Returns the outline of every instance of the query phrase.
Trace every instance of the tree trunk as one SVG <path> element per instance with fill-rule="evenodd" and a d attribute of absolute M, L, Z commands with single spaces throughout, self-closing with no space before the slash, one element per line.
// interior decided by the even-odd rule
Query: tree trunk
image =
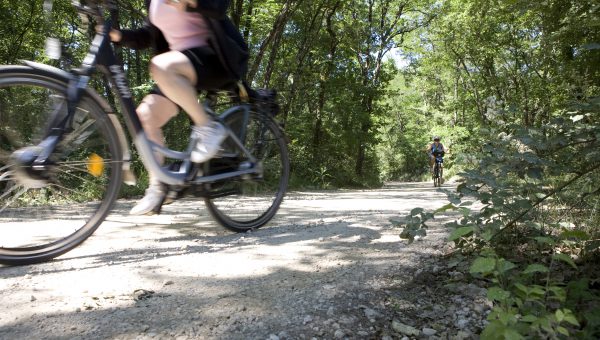
<path fill-rule="evenodd" d="M 299 51 L 296 60 L 296 68 L 292 75 L 292 83 L 287 101 L 282 108 L 282 122 L 285 127 L 292 104 L 295 100 L 297 91 L 301 81 L 301 75 L 303 72 L 305 60 L 312 46 L 309 42 L 314 33 L 316 35 L 321 30 L 322 24 L 321 15 L 324 13 L 321 11 L 322 5 L 321 3 L 315 10 L 308 27 L 307 32 L 304 36 L 302 42 L 299 46 Z"/>
<path fill-rule="evenodd" d="M 275 40 L 276 36 L 280 35 L 284 29 L 291 15 L 298 7 L 300 1 L 294 6 L 292 6 L 292 0 L 287 0 L 285 4 L 278 15 L 268 36 L 262 42 L 251 66 L 248 73 L 248 79 L 250 80 L 254 79 L 257 73 L 267 48 L 271 43 Z"/>
<path fill-rule="evenodd" d="M 252 0 L 248 0 L 248 4 L 247 8 L 243 35 L 246 42 L 248 42 L 249 38 L 249 36 L 252 24 L 252 16 L 254 1 Z"/>
<path fill-rule="evenodd" d="M 233 22 L 235 26 L 239 29 L 241 21 L 243 8 L 243 4 L 244 0 L 235 0 L 234 5 L 233 7 L 232 5 L 232 13 L 231 17 Z"/>

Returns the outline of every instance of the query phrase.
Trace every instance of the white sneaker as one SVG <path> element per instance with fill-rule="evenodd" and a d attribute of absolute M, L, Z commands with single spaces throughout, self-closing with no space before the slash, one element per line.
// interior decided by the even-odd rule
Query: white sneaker
<path fill-rule="evenodd" d="M 214 157 L 219 150 L 222 142 L 228 136 L 225 127 L 218 122 L 212 120 L 208 125 L 199 127 L 194 125 L 192 128 L 192 138 L 198 139 L 198 141 L 191 153 L 191 161 L 197 163 L 202 163 Z"/>
<path fill-rule="evenodd" d="M 145 192 L 145 196 L 130 210 L 129 215 L 144 215 L 154 213 L 159 213 L 164 200 L 165 200 L 166 193 L 162 186 L 152 185 Z"/>

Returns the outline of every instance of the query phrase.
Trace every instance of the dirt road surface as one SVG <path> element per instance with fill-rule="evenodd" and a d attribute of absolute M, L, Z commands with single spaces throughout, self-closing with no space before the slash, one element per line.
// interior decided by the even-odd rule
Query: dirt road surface
<path fill-rule="evenodd" d="M 376 190 L 344 190 L 321 192 L 290 192 L 277 216 L 268 226 L 253 232 L 238 234 L 227 231 L 212 221 L 200 200 L 184 199 L 165 207 L 159 216 L 129 217 L 127 213 L 134 201 L 119 201 L 115 210 L 93 236 L 79 247 L 49 263 L 18 267 L 0 267 L 0 339 L 346 339 L 473 338 L 480 328 L 487 310 L 481 289 L 462 282 L 451 266 L 439 261 L 448 250 L 445 238 L 448 232 L 436 223 L 424 239 L 409 245 L 398 237 L 400 231 L 391 225 L 390 219 L 402 217 L 414 207 L 434 209 L 446 204 L 446 195 L 430 183 L 393 183 Z"/>

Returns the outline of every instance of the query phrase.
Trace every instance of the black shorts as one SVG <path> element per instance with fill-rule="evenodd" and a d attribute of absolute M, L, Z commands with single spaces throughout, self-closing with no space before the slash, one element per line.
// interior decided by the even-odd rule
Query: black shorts
<path fill-rule="evenodd" d="M 197 76 L 197 80 L 196 88 L 199 90 L 216 90 L 225 88 L 233 82 L 228 73 L 223 66 L 214 50 L 209 46 L 203 46 L 181 51 L 191 62 L 196 71 Z"/>
<path fill-rule="evenodd" d="M 209 46 L 203 46 L 181 51 L 191 62 L 197 74 L 197 82 L 196 87 L 198 91 L 216 90 L 230 88 L 234 82 L 229 76 L 213 49 Z M 166 97 L 156 85 L 151 89 L 150 94 L 157 94 Z"/>

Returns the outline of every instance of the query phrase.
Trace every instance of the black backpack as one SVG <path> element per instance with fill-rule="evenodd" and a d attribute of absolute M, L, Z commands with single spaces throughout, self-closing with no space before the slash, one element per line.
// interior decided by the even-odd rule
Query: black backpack
<path fill-rule="evenodd" d="M 222 64 L 229 73 L 232 79 L 236 80 L 244 80 L 248 69 L 248 47 L 237 27 L 232 22 L 229 18 L 217 19 L 205 17 L 210 26 L 214 36 L 208 41 L 218 56 Z"/>

